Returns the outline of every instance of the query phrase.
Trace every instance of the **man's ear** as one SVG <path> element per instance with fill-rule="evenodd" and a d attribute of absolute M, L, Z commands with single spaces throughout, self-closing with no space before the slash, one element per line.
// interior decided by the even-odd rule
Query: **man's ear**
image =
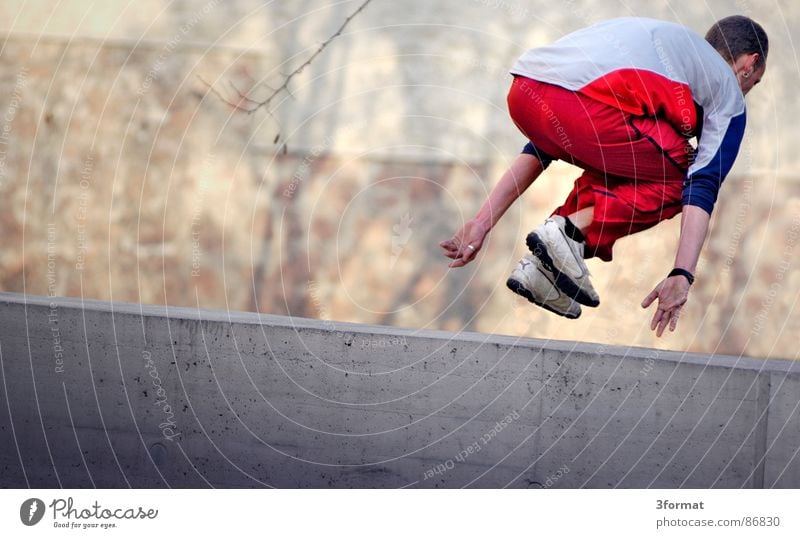
<path fill-rule="evenodd" d="M 753 53 L 749 54 L 741 54 L 734 63 L 734 69 L 738 72 L 740 70 L 746 73 L 752 74 L 754 72 L 756 63 L 760 57 L 760 53 Z"/>
<path fill-rule="evenodd" d="M 743 67 L 746 73 L 752 75 L 755 70 L 755 66 L 758 61 L 760 57 L 760 54 L 756 52 L 757 53 L 746 54 L 744 58 Z"/>

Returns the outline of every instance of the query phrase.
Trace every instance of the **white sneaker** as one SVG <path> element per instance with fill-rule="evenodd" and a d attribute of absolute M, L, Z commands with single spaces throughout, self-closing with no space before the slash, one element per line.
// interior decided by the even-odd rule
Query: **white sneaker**
<path fill-rule="evenodd" d="M 516 293 L 524 297 L 529 301 L 554 313 L 572 319 L 578 318 L 581 314 L 581 306 L 574 301 L 555 286 L 555 276 L 543 266 L 539 259 L 527 253 L 519 262 L 507 281 L 507 287 Z"/>
<path fill-rule="evenodd" d="M 584 248 L 584 243 L 576 241 L 566 235 L 565 230 L 565 219 L 561 216 L 555 215 L 545 220 L 542 225 L 528 235 L 526 240 L 528 248 L 541 262 L 543 267 L 555 275 L 555 285 L 568 296 L 580 303 L 588 306 L 595 307 L 599 305 L 599 297 L 588 278 L 590 274 L 583 258 Z"/>

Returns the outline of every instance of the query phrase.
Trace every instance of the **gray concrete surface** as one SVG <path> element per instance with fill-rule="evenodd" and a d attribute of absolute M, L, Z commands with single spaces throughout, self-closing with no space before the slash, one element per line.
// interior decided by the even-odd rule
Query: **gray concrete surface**
<path fill-rule="evenodd" d="M 663 488 L 800 487 L 798 408 L 800 404 L 800 367 L 795 362 L 705 355 L 469 333 L 423 331 L 243 313 L 4 294 L 0 294 L 0 487 L 298 487 Z"/>

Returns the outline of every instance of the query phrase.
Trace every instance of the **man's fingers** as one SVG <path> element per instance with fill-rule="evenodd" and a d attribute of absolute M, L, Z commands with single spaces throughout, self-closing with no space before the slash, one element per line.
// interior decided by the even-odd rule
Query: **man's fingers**
<path fill-rule="evenodd" d="M 658 306 L 651 321 L 650 328 L 655 331 L 657 336 L 661 337 L 666 328 L 669 327 L 670 331 L 674 331 L 676 327 L 681 308 L 686 301 L 686 297 L 676 297 L 674 286 L 668 286 L 664 280 L 657 287 L 646 296 L 642 303 L 642 307 L 647 308 L 658 298 Z"/>
<path fill-rule="evenodd" d="M 451 238 L 447 240 L 440 242 L 440 246 L 448 250 L 455 251 L 459 250 L 460 246 L 464 243 L 457 233 Z"/>
<path fill-rule="evenodd" d="M 462 253 L 456 244 L 455 237 L 448 240 L 441 241 L 439 244 L 444 250 L 444 256 L 455 260 L 460 258 L 462 255 Z"/>
<path fill-rule="evenodd" d="M 655 313 L 651 322 L 651 327 L 650 325 L 651 330 L 655 330 L 657 325 L 660 321 L 662 316 L 662 311 L 658 308 Z"/>
<path fill-rule="evenodd" d="M 446 250 L 450 251 L 454 251 L 458 250 L 453 240 L 446 240 L 448 241 L 443 241 L 439 243 L 440 246 Z"/>
<path fill-rule="evenodd" d="M 666 328 L 669 327 L 670 332 L 674 332 L 676 328 L 678 320 L 680 316 L 681 308 L 677 306 L 676 308 L 665 313 L 658 331 L 657 336 L 661 336 Z"/>
<path fill-rule="evenodd" d="M 467 262 L 471 261 L 475 257 L 477 253 L 480 249 L 480 247 L 476 245 L 469 245 L 464 248 L 463 259 Z"/>
<path fill-rule="evenodd" d="M 679 307 L 674 310 L 673 310 L 669 325 L 670 332 L 674 332 L 676 328 L 681 309 L 680 307 Z"/>
<path fill-rule="evenodd" d="M 664 312 L 659 323 L 656 332 L 657 337 L 661 337 L 664 331 L 668 324 L 670 317 L 670 312 Z"/>
<path fill-rule="evenodd" d="M 658 296 L 658 288 L 657 288 L 652 291 L 647 296 L 643 301 L 641 305 L 643 308 L 647 308 Z"/>

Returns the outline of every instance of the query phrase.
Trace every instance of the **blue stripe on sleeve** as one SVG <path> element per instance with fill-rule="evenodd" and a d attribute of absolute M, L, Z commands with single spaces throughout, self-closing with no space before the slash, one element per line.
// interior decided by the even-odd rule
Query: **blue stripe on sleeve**
<path fill-rule="evenodd" d="M 529 141 L 524 147 L 521 153 L 528 154 L 535 156 L 541 162 L 543 169 L 546 169 L 551 163 L 555 159 L 537 148 Z"/>
<path fill-rule="evenodd" d="M 732 118 L 717 152 L 707 166 L 695 172 L 685 181 L 682 196 L 682 204 L 699 206 L 711 215 L 721 185 L 733 165 L 739 150 L 744 133 L 746 121 L 744 113 Z"/>

